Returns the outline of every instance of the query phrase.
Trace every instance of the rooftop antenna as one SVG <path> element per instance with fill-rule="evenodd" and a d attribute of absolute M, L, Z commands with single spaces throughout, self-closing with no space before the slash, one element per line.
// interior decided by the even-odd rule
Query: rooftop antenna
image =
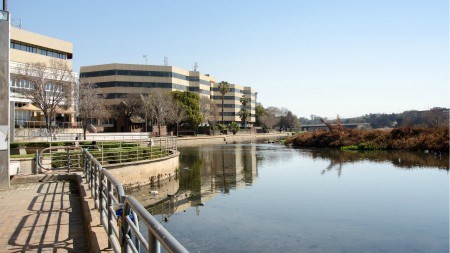
<path fill-rule="evenodd" d="M 6 11 L 8 10 L 7 5 L 7 0 L 3 0 L 3 10 Z"/>
<path fill-rule="evenodd" d="M 21 19 L 17 18 L 18 19 L 11 19 L 11 25 L 17 28 L 22 29 L 22 23 Z"/>
<path fill-rule="evenodd" d="M 164 59 L 164 65 L 167 66 L 168 66 L 168 57 L 165 56 Z"/>
<path fill-rule="evenodd" d="M 198 70 L 198 65 L 196 61 L 194 64 L 194 71 L 197 72 Z"/>
<path fill-rule="evenodd" d="M 144 53 L 143 57 L 145 61 L 145 65 L 147 65 L 147 59 L 148 61 L 147 56 L 146 53 L 145 55 Z"/>

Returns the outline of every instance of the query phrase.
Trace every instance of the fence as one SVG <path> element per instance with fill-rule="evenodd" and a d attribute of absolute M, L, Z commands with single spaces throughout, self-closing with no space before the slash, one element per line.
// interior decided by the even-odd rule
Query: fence
<path fill-rule="evenodd" d="M 43 141 L 47 142 L 52 141 L 73 141 L 82 139 L 83 135 L 81 132 L 81 129 L 61 129 L 51 134 L 48 133 L 47 129 L 31 128 L 22 129 L 16 128 L 15 131 L 15 140 L 30 141 Z M 155 137 L 149 132 L 140 132 L 138 133 L 90 133 L 86 135 L 86 140 L 91 141 L 105 141 L 109 140 L 114 141 L 135 141 L 150 140 L 150 138 Z M 69 132 L 69 130 L 77 131 L 75 132 Z"/>
<path fill-rule="evenodd" d="M 100 142 L 94 141 L 90 142 L 82 141 L 77 141 L 64 143 L 58 142 L 50 142 L 50 147 L 43 149 L 40 153 L 39 160 L 41 167 L 48 170 L 53 169 L 62 169 L 80 167 L 81 152 L 81 148 L 87 149 L 91 155 L 97 159 L 103 166 L 115 164 L 120 164 L 130 162 L 135 162 L 145 160 L 149 160 L 167 156 L 173 153 L 174 150 L 177 150 L 177 137 L 160 137 L 158 138 L 151 138 L 150 141 L 119 142 L 108 141 Z M 74 145 L 72 146 L 60 146 L 64 144 Z"/>
<path fill-rule="evenodd" d="M 116 252 L 160 252 L 161 245 L 168 252 L 189 252 L 132 196 L 125 195 L 123 187 L 120 182 L 109 173 L 102 165 L 87 149 L 80 147 L 53 147 L 46 150 L 59 149 L 63 149 L 66 156 L 66 169 L 69 171 L 77 165 L 81 166 L 93 198 L 95 202 L 95 208 L 99 211 L 102 224 L 108 236 L 108 245 Z M 37 157 L 38 165 L 42 168 L 44 167 L 41 162 L 45 150 L 42 150 Z M 50 164 L 54 163 L 53 159 L 50 155 Z M 145 234 L 140 228 L 147 229 Z M 56 159 L 55 162 L 60 162 L 62 159 Z"/>

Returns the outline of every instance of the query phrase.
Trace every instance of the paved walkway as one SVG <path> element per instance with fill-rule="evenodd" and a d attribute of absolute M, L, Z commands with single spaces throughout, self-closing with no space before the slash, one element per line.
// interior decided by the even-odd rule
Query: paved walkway
<path fill-rule="evenodd" d="M 0 190 L 0 206 L 1 210 L 0 219 L 0 252 L 88 252 L 88 245 L 81 212 L 81 201 L 76 182 L 68 181 L 53 181 L 55 182 L 21 184 L 17 185 L 12 185 L 10 190 Z"/>

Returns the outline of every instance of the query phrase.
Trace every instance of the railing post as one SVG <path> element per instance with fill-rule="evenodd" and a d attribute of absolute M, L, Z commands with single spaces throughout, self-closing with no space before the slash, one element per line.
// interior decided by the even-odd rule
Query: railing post
<path fill-rule="evenodd" d="M 135 235 L 135 239 L 134 243 L 136 248 L 140 253 L 141 249 L 140 251 L 140 245 L 139 241 L 138 236 Z M 139 216 L 137 214 L 133 214 L 134 218 L 134 223 L 137 228 L 139 228 Z"/>
<path fill-rule="evenodd" d="M 139 161 L 139 154 L 140 142 L 136 142 L 137 147 L 136 150 L 136 161 Z"/>
<path fill-rule="evenodd" d="M 67 147 L 67 171 L 69 174 L 70 170 L 70 148 Z"/>
<path fill-rule="evenodd" d="M 121 160 L 122 156 L 122 142 L 119 142 L 119 163 L 122 163 L 122 158 Z"/>
<path fill-rule="evenodd" d="M 99 180 L 99 170 L 98 165 L 95 164 L 94 166 L 95 168 L 94 179 L 95 199 L 95 207 L 99 210 L 101 211 L 101 209 L 99 209 L 99 200 L 100 190 L 101 184 Z"/>
<path fill-rule="evenodd" d="M 148 235 L 149 251 L 153 253 L 160 253 L 160 244 L 156 237 L 153 235 L 151 230 L 149 228 L 148 230 Z"/>
<path fill-rule="evenodd" d="M 36 149 L 35 164 L 35 173 L 36 175 L 39 174 L 39 153 Z"/>
<path fill-rule="evenodd" d="M 92 195 L 93 193 L 93 173 L 92 162 L 90 158 L 88 162 L 89 180 L 89 188 L 91 189 Z"/>
<path fill-rule="evenodd" d="M 99 201 L 99 205 L 98 209 L 100 212 L 100 222 L 103 223 L 103 215 L 104 217 L 103 210 L 104 206 L 103 205 L 103 193 L 102 195 L 103 189 L 103 174 L 101 173 L 99 173 L 99 187 L 98 185 L 99 193 L 98 197 Z M 109 226 L 109 222 L 106 223 L 108 224 L 103 224 L 105 227 L 105 225 Z M 108 234 L 109 236 L 109 233 Z"/>
<path fill-rule="evenodd" d="M 130 207 L 129 206 L 127 203 L 125 203 L 122 208 L 122 215 L 121 219 L 122 219 L 121 225 L 119 233 L 120 237 L 119 239 L 121 242 L 121 247 L 122 245 L 121 251 L 122 253 L 126 253 L 129 252 L 128 244 L 126 239 L 126 235 L 128 232 L 128 223 L 125 218 L 129 212 Z"/>
<path fill-rule="evenodd" d="M 101 142 L 101 164 L 104 165 L 104 142 Z"/>
<path fill-rule="evenodd" d="M 113 218 L 113 213 L 112 215 L 111 208 L 113 207 L 111 198 L 112 190 L 112 186 L 110 181 L 108 179 L 107 181 L 107 202 L 106 209 L 107 207 L 108 226 L 107 224 L 108 236 L 114 235 L 113 234 L 113 232 L 112 228 L 109 223 Z M 112 246 L 110 240 L 108 240 L 108 248 L 112 248 L 110 247 Z"/>

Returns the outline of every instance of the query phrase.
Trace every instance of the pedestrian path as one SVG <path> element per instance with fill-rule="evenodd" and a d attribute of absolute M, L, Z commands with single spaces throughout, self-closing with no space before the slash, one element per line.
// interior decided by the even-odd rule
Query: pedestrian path
<path fill-rule="evenodd" d="M 13 185 L 7 190 L 0 190 L 0 206 L 1 210 L 0 221 L 0 252 L 89 252 L 86 234 L 87 234 L 83 224 L 80 195 L 78 191 L 77 183 L 70 180 L 59 180 L 42 183 L 33 183 Z"/>

